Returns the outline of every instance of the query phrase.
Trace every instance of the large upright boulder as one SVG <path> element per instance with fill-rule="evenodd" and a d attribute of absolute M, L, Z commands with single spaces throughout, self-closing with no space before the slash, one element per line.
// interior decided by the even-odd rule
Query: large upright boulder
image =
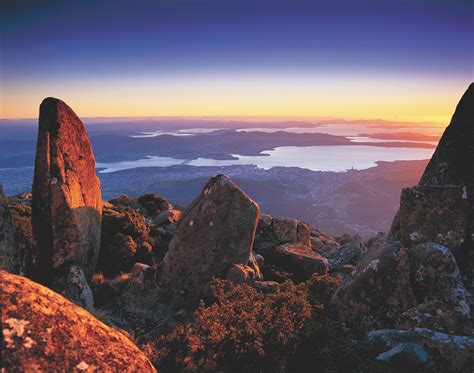
<path fill-rule="evenodd" d="M 99 251 L 102 202 L 99 180 L 96 175 L 93 151 L 83 124 L 69 106 L 55 98 L 45 98 L 40 107 L 39 126 L 33 186 L 32 215 L 33 232 L 38 245 L 37 272 L 38 279 L 46 285 L 63 294 L 79 304 L 90 307 L 92 299 L 87 282 L 91 277 L 97 261 Z"/>
<path fill-rule="evenodd" d="M 225 277 L 227 272 L 235 264 L 246 265 L 252 252 L 252 247 L 259 214 L 259 206 L 225 175 L 217 175 L 209 180 L 198 197 L 193 201 L 183 214 L 161 266 L 160 283 L 172 287 L 193 292 L 205 292 L 209 283 L 213 277 Z"/>
<path fill-rule="evenodd" d="M 2 320 L 2 370 L 9 371 L 88 371 L 129 371 L 152 372 L 156 371 L 144 354 L 123 334 L 105 325 L 82 308 L 78 307 L 60 295 L 26 278 L 0 271 Z"/>
<path fill-rule="evenodd" d="M 474 261 L 474 89 L 474 82 L 469 87 L 458 104 L 454 114 L 420 180 L 419 185 L 413 188 L 404 189 L 401 196 L 400 209 L 393 222 L 389 238 L 395 240 L 401 240 L 406 246 L 410 246 L 429 241 L 446 246 L 453 252 L 462 271 L 469 271 L 473 269 Z"/>

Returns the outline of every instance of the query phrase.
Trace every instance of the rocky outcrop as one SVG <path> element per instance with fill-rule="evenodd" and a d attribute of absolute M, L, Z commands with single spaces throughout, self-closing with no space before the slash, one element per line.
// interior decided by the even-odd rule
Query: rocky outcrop
<path fill-rule="evenodd" d="M 449 125 L 446 129 L 433 155 L 420 180 L 419 185 L 413 188 L 404 189 L 401 196 L 400 210 L 393 222 L 389 238 L 395 240 L 399 239 L 407 246 L 429 241 L 441 244 L 449 248 L 454 254 L 462 271 L 473 271 L 474 263 L 474 195 L 474 156 L 474 82 L 469 87 L 461 99 Z"/>
<path fill-rule="evenodd" d="M 198 197 L 193 201 L 183 214 L 171 243 L 161 265 L 160 283 L 164 285 L 197 292 L 206 291 L 208 284 L 213 277 L 225 277 L 228 270 L 235 264 L 246 265 L 251 253 L 259 212 L 259 206 L 251 199 L 233 182 L 226 175 L 217 175 L 209 180 Z"/>
<path fill-rule="evenodd" d="M 78 307 L 60 295 L 28 279 L 1 271 L 0 275 L 2 287 L 1 299 L 2 311 L 2 368 L 8 371 L 130 371 L 155 372 L 154 367 L 142 352 L 123 334 L 103 324 L 82 308 Z"/>
<path fill-rule="evenodd" d="M 358 265 L 353 275 L 345 280 L 334 296 L 331 303 L 335 310 L 344 321 L 355 322 L 366 321 L 385 326 L 396 325 L 402 312 L 416 305 L 416 301 L 411 289 L 410 278 L 410 265 L 405 248 L 398 243 L 393 243 L 384 246 L 366 256 Z"/>
<path fill-rule="evenodd" d="M 89 280 L 96 266 L 99 252 L 102 203 L 99 179 L 95 172 L 95 161 L 91 145 L 83 124 L 70 107 L 60 100 L 53 98 L 47 98 L 41 104 L 32 197 L 32 224 L 39 251 L 37 261 L 37 273 L 38 279 L 52 288 L 65 294 L 75 293 L 76 289 L 70 292 L 68 278 L 71 272 L 79 273 L 79 277 Z M 83 304 L 81 299 L 71 299 L 79 304 L 89 307 L 93 304 Z M 81 287 L 88 287 L 86 282 Z"/>

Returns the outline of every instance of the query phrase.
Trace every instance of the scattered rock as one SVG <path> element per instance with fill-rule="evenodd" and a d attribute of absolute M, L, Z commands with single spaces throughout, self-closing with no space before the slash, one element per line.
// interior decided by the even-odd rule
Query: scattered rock
<path fill-rule="evenodd" d="M 91 145 L 83 124 L 73 111 L 63 102 L 54 98 L 46 98 L 40 106 L 39 126 L 32 196 L 32 222 L 33 232 L 39 249 L 37 261 L 38 278 L 53 289 L 68 292 L 67 274 L 71 265 L 82 269 L 86 280 L 90 280 L 96 265 L 99 253 L 102 204 L 100 184 L 95 172 L 95 161 Z M 81 299 L 72 299 L 80 304 Z"/>
<path fill-rule="evenodd" d="M 2 367 L 7 371 L 55 371 L 59 369 L 67 371 L 132 371 L 155 372 L 154 367 L 142 352 L 126 337 L 121 333 L 105 325 L 82 308 L 78 307 L 61 296 L 46 288 L 25 278 L 1 271 L 2 295 Z"/>
<path fill-rule="evenodd" d="M 234 264 L 246 265 L 252 250 L 252 246 L 259 213 L 259 206 L 252 200 L 233 182 L 226 175 L 217 175 L 209 180 L 199 197 L 195 199 L 184 213 L 178 225 L 177 230 L 170 244 L 161 266 L 160 284 L 199 292 L 206 291 L 209 283 L 213 277 L 224 277 L 228 269 Z"/>
<path fill-rule="evenodd" d="M 346 265 L 356 265 L 366 254 L 368 250 L 362 238 L 358 235 L 351 235 L 345 234 L 337 239 L 331 237 L 320 233 L 317 237 L 312 237 L 312 244 L 316 251 L 328 260 L 329 264 L 329 271 L 332 273 L 338 273 L 342 274 L 347 273 Z"/>

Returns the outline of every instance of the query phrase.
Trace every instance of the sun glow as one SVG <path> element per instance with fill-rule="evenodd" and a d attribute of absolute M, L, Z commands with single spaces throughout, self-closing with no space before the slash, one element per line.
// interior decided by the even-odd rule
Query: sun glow
<path fill-rule="evenodd" d="M 379 78 L 372 76 L 343 76 L 334 74 L 288 73 L 275 74 L 254 73 L 250 74 L 210 74 L 178 76 L 105 77 L 99 84 L 91 79 L 73 80 L 68 81 L 51 79 L 46 86 L 43 82 L 20 81 L 6 89 L 9 93 L 2 98 L 1 118 L 36 117 L 38 110 L 38 105 L 45 96 L 56 96 L 72 104 L 82 117 L 141 116 L 218 116 L 306 118 L 383 119 L 401 121 L 430 122 L 445 126 L 449 121 L 456 99 L 465 88 L 467 82 L 445 81 L 432 81 L 426 78 L 411 79 L 394 76 Z"/>

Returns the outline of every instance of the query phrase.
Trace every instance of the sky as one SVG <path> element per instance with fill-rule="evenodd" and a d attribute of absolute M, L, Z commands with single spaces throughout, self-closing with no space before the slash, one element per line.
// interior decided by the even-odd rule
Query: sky
<path fill-rule="evenodd" d="M 439 0 L 334 0 L 330 1 L 278 0 L 134 0 L 18 0 L 14 1 L 0 0 L 0 118 L 36 118 L 41 100 L 49 95 L 63 99 L 82 117 L 155 116 L 215 116 L 308 118 L 383 119 L 446 124 L 462 94 L 474 78 L 474 1 Z"/>

